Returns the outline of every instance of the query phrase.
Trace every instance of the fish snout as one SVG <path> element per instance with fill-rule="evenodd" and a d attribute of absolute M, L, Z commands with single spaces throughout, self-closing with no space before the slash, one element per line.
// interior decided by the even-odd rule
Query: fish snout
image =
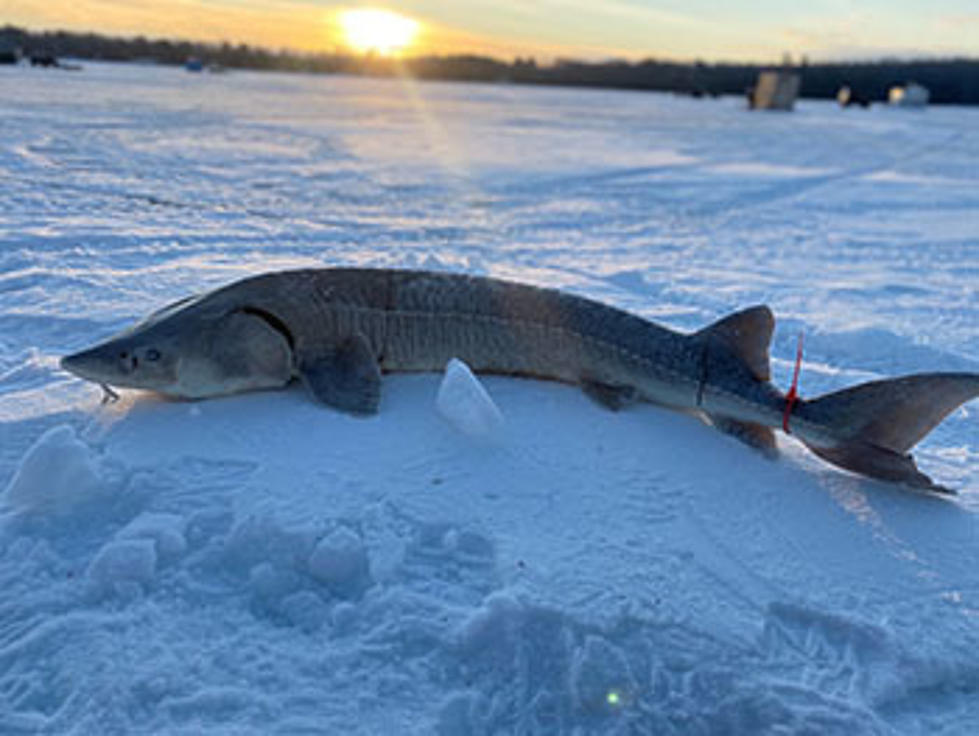
<path fill-rule="evenodd" d="M 87 349 L 62 357 L 59 362 L 60 368 L 82 379 L 99 382 L 105 382 L 111 377 L 107 375 L 105 358 L 97 350 Z"/>
<path fill-rule="evenodd" d="M 77 366 L 79 362 L 78 357 L 78 353 L 73 354 L 61 357 L 59 361 L 59 365 L 61 369 L 71 373 L 75 373 Z"/>
<path fill-rule="evenodd" d="M 82 374 L 85 365 L 84 352 L 80 352 L 64 356 L 60 359 L 59 364 L 61 369 L 80 377 L 84 377 Z"/>

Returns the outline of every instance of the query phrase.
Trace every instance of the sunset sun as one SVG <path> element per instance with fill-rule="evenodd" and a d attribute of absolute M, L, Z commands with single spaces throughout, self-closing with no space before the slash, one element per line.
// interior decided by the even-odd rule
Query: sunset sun
<path fill-rule="evenodd" d="M 355 9 L 342 12 L 339 19 L 346 44 L 356 51 L 362 53 L 372 52 L 385 56 L 393 55 L 405 49 L 414 41 L 421 27 L 418 21 L 388 10 L 374 9 Z"/>

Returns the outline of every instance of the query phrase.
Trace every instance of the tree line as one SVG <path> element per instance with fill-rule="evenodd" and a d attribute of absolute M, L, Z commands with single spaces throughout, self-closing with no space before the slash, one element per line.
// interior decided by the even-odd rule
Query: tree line
<path fill-rule="evenodd" d="M 651 59 L 636 62 L 616 61 L 590 62 L 562 60 L 540 65 L 531 58 L 519 58 L 510 62 L 475 55 L 431 56 L 399 60 L 370 55 L 362 56 L 339 53 L 304 53 L 282 50 L 278 51 L 242 44 L 218 44 L 161 39 L 109 37 L 99 34 L 58 31 L 36 32 L 9 26 L 0 29 L 0 52 L 19 50 L 24 54 L 110 61 L 143 61 L 164 64 L 183 64 L 191 58 L 228 68 L 390 76 L 405 74 L 422 79 L 518 83 L 664 91 L 696 95 L 743 94 L 755 81 L 759 72 L 772 65 L 662 61 Z M 867 62 L 804 63 L 794 67 L 802 74 L 801 96 L 811 98 L 834 98 L 840 88 L 846 85 L 867 100 L 885 100 L 891 87 L 913 81 L 930 89 L 932 103 L 959 104 L 979 104 L 979 59 L 956 58 L 950 59 L 914 60 L 885 59 Z"/>

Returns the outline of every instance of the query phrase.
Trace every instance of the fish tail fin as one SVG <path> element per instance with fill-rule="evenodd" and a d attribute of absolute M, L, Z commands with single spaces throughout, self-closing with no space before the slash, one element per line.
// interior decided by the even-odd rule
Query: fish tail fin
<path fill-rule="evenodd" d="M 801 403 L 797 415 L 812 423 L 826 426 L 839 441 L 829 446 L 804 442 L 814 453 L 834 465 L 878 479 L 906 484 L 912 487 L 950 493 L 954 492 L 936 484 L 919 470 L 908 451 L 952 411 L 967 401 L 979 396 L 979 373 L 927 373 L 869 382 Z"/>

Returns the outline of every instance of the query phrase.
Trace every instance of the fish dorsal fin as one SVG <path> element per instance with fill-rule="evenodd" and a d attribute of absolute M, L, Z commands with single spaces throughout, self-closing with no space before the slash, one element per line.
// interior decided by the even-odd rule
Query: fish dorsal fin
<path fill-rule="evenodd" d="M 701 339 L 720 341 L 736 356 L 744 362 L 759 381 L 769 381 L 771 376 L 770 372 L 768 351 L 775 324 L 774 316 L 767 305 L 757 305 L 728 315 L 697 332 L 694 336 Z"/>

